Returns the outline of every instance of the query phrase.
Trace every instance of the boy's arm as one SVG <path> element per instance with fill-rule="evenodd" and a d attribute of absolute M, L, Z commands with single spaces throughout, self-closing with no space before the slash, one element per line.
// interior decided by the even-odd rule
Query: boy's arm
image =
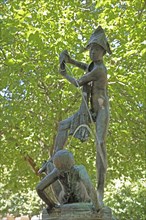
<path fill-rule="evenodd" d="M 48 174 L 45 178 L 41 180 L 39 184 L 37 185 L 36 190 L 40 198 L 47 204 L 50 209 L 54 206 L 55 206 L 54 200 L 53 202 L 52 199 L 47 197 L 45 192 L 44 190 L 54 182 L 57 180 L 60 173 L 59 173 L 58 169 L 54 168 L 51 173 Z"/>
<path fill-rule="evenodd" d="M 80 62 L 70 58 L 71 59 L 67 62 L 74 65 L 84 70 L 85 72 L 87 69 L 88 65 L 86 63 Z"/>
<path fill-rule="evenodd" d="M 84 166 L 82 166 L 84 165 L 80 166 L 79 173 L 80 178 L 84 185 L 89 195 L 94 206 L 97 211 L 100 209 L 100 206 L 98 201 L 97 194 L 93 186 L 89 176 Z"/>
<path fill-rule="evenodd" d="M 78 85 L 80 86 L 84 85 L 84 84 L 92 81 L 96 81 L 100 78 L 105 78 L 106 76 L 106 75 L 103 69 L 98 67 L 95 67 L 94 69 L 81 77 L 78 81 Z"/>
<path fill-rule="evenodd" d="M 67 72 L 65 68 L 65 63 L 63 68 L 63 64 L 61 64 L 60 67 L 60 71 L 61 75 L 69 81 L 69 82 L 77 87 L 83 86 L 85 84 L 89 82 L 94 81 L 98 79 L 102 73 L 99 72 L 98 74 L 98 70 L 96 68 L 94 69 L 90 72 L 84 75 L 78 80 L 67 74 Z"/>
<path fill-rule="evenodd" d="M 44 190 L 46 188 L 58 179 L 59 172 L 57 168 L 54 168 L 51 173 L 50 173 L 43 178 L 37 186 L 36 189 Z"/>
<path fill-rule="evenodd" d="M 65 78 L 71 83 L 77 87 L 83 86 L 85 84 L 92 81 L 96 81 L 100 78 L 102 79 L 106 78 L 106 74 L 104 68 L 100 67 L 96 67 L 92 70 L 86 74 L 84 75 L 79 79 L 78 80 L 67 74 L 67 72 L 65 66 L 65 62 L 67 61 L 63 60 L 66 58 L 63 56 L 61 56 L 60 63 L 60 72 L 62 76 L 63 74 L 64 78 Z"/>
<path fill-rule="evenodd" d="M 59 60 L 60 58 L 60 65 L 63 61 L 65 63 L 69 63 L 74 65 L 84 70 L 84 71 L 87 70 L 88 65 L 85 63 L 77 61 L 71 58 L 70 55 L 69 55 L 67 50 L 64 50 L 60 55 Z"/>
<path fill-rule="evenodd" d="M 77 87 L 79 87 L 78 80 L 77 80 L 71 76 L 67 74 L 65 67 L 64 69 L 60 68 L 60 71 L 59 71 L 61 75 L 65 78 L 72 84 Z"/>

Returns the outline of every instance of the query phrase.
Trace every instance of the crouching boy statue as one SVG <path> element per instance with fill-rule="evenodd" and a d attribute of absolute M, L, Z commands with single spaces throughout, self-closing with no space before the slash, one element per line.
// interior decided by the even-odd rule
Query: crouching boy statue
<path fill-rule="evenodd" d="M 54 186 L 54 191 L 60 189 L 60 192 L 56 193 L 57 197 L 57 199 L 60 205 L 72 203 L 85 202 L 92 203 L 93 207 L 93 209 L 97 211 L 99 210 L 99 206 L 96 192 L 93 186 L 86 170 L 84 166 L 82 165 L 75 165 L 74 157 L 73 157 L 72 153 L 67 150 L 60 150 L 54 155 L 53 160 L 52 171 L 46 175 L 37 186 L 36 189 L 39 196 L 47 205 L 47 211 L 50 212 L 53 207 L 57 206 L 57 204 L 53 201 L 51 197 L 48 197 L 45 192 L 45 189 L 52 184 L 57 181 L 58 181 L 58 187 L 56 184 L 56 190 Z M 52 162 L 47 162 L 50 163 Z"/>

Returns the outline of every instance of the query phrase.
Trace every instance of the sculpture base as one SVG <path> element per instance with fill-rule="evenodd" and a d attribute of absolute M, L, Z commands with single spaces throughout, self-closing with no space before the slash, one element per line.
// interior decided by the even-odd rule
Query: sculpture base
<path fill-rule="evenodd" d="M 98 212 L 95 212 L 93 209 L 92 205 L 89 203 L 74 203 L 70 204 L 65 204 L 57 208 L 52 209 L 49 215 L 46 209 L 43 210 L 42 215 L 42 220 L 86 220 L 114 220 L 114 217 L 112 216 L 112 212 L 110 208 L 105 206 Z"/>

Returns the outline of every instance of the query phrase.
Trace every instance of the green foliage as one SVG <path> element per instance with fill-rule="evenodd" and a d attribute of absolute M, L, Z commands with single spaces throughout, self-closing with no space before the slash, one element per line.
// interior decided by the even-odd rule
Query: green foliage
<path fill-rule="evenodd" d="M 3 199 L 1 207 L 3 212 L 11 211 L 14 212 L 19 211 L 22 203 L 27 198 L 26 204 L 29 204 L 30 197 L 27 194 L 28 190 L 32 191 L 39 180 L 37 176 L 33 173 L 25 159 L 27 155 L 31 156 L 38 167 L 51 153 L 59 121 L 73 114 L 79 107 L 79 101 L 81 96 L 80 91 L 75 88 L 64 80 L 58 73 L 58 55 L 62 50 L 67 49 L 70 53 L 72 57 L 85 62 L 89 62 L 88 54 L 80 52 L 87 42 L 92 32 L 98 25 L 102 25 L 105 30 L 112 48 L 113 54 L 105 57 L 105 63 L 108 69 L 109 79 L 109 92 L 111 111 L 111 119 L 107 143 L 108 161 L 107 188 L 106 201 L 119 217 L 119 219 L 130 219 L 135 220 L 139 219 L 144 220 L 143 209 L 138 207 L 143 207 L 143 201 L 141 196 L 143 191 L 144 162 L 145 122 L 144 116 L 145 94 L 144 74 L 145 72 L 145 46 L 144 42 L 145 34 L 144 14 L 145 10 L 145 2 L 141 0 L 127 1 L 108 0 L 104 1 L 93 1 L 89 0 L 83 1 L 73 1 L 27 0 L 21 1 L 15 0 L 11 0 L 1 2 L 2 13 L 1 18 L 1 45 L 0 50 L 1 60 L 0 64 L 1 70 L 0 74 L 1 82 L 0 86 L 1 102 L 1 146 L 0 151 L 2 188 L 1 193 Z M 96 178 L 95 163 L 95 149 L 93 137 L 92 140 L 82 144 L 77 140 L 73 139 L 69 139 L 68 144 L 75 157 L 78 164 L 84 164 L 87 168 L 94 183 Z M 119 191 L 116 191 L 114 180 L 123 178 L 130 178 L 131 186 L 127 186 L 123 183 Z M 6 202 L 9 193 L 9 201 L 13 201 L 13 196 L 16 195 L 18 208 L 6 205 L 4 209 L 4 198 Z M 70 73 L 79 78 L 83 72 L 69 66 Z M 23 206 L 23 212 L 30 212 L 37 209 L 34 202 L 31 207 Z M 136 189 L 135 186 L 141 186 Z"/>
<path fill-rule="evenodd" d="M 132 220 L 135 219 L 145 219 L 145 206 L 144 202 L 145 198 L 145 188 L 144 183 L 145 185 L 144 179 L 139 181 L 134 182 L 129 178 L 123 176 L 119 179 L 114 179 L 111 184 L 108 184 L 108 186 L 106 190 L 106 201 L 107 205 L 113 209 L 113 213 L 115 214 L 116 218 L 121 220 L 128 219 Z M 111 198 L 113 199 L 108 199 Z"/>
<path fill-rule="evenodd" d="M 42 203 L 39 198 L 36 194 L 37 194 L 35 190 L 31 190 L 29 187 L 26 192 L 26 190 L 24 191 L 14 193 L 14 191 L 6 190 L 4 194 L 4 197 L 1 196 L 1 209 L 3 212 L 4 213 L 13 213 L 14 216 L 27 215 L 31 216 L 39 213 L 43 206 L 42 207 Z"/>

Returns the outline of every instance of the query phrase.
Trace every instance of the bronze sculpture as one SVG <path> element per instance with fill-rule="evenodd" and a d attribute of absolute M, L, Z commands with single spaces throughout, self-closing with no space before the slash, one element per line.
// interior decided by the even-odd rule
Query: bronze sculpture
<path fill-rule="evenodd" d="M 54 150 L 54 154 L 50 160 L 46 163 L 41 171 L 48 169 L 46 177 L 40 182 L 36 188 L 37 192 L 40 197 L 48 206 L 48 212 L 59 203 L 59 204 L 87 202 L 92 202 L 95 211 L 102 210 L 103 204 L 105 177 L 107 168 L 106 141 L 107 132 L 109 121 L 109 102 L 107 92 L 107 71 L 103 61 L 103 56 L 107 53 L 112 54 L 103 29 L 99 26 L 91 36 L 86 48 L 89 52 L 90 57 L 92 61 L 89 65 L 72 59 L 66 50 L 60 54 L 60 74 L 76 87 L 82 87 L 82 101 L 79 110 L 72 116 L 60 122 L 55 142 Z M 74 165 L 74 159 L 72 154 L 66 150 L 63 149 L 69 134 L 83 141 L 86 141 L 89 135 L 89 129 L 90 123 L 95 123 L 96 129 L 95 133 L 96 147 L 96 158 L 97 180 L 97 193 L 94 189 L 84 166 L 78 166 Z M 66 70 L 66 63 L 72 64 L 87 72 L 79 79 L 78 80 L 68 74 Z M 45 193 L 45 189 L 52 184 L 53 191 L 56 201 Z"/>
<path fill-rule="evenodd" d="M 79 111 L 69 118 L 64 120 L 59 123 L 58 134 L 57 134 L 54 148 L 56 153 L 59 150 L 63 149 L 64 146 L 69 134 L 71 135 L 76 134 L 74 136 L 78 138 L 82 141 L 84 141 L 88 138 L 89 132 L 85 125 L 89 125 L 91 122 L 95 122 L 96 128 L 96 153 L 97 151 L 96 159 L 97 177 L 98 175 L 97 186 L 98 198 L 102 207 L 103 203 L 103 199 L 105 179 L 106 171 L 107 167 L 106 144 L 105 144 L 107 133 L 108 126 L 109 122 L 109 104 L 107 92 L 107 71 L 105 66 L 103 62 L 103 57 L 107 52 L 111 55 L 111 51 L 103 29 L 99 26 L 91 36 L 86 48 L 89 50 L 89 54 L 92 61 L 89 65 L 72 59 L 66 50 L 60 54 L 60 71 L 61 75 L 65 78 L 71 83 L 77 87 L 82 86 L 83 96 L 81 105 Z M 66 63 L 72 64 L 86 71 L 86 74 L 79 79 L 78 80 L 67 74 L 66 67 Z M 68 134 L 68 129 L 70 131 Z M 79 130 L 76 132 L 74 131 Z"/>

